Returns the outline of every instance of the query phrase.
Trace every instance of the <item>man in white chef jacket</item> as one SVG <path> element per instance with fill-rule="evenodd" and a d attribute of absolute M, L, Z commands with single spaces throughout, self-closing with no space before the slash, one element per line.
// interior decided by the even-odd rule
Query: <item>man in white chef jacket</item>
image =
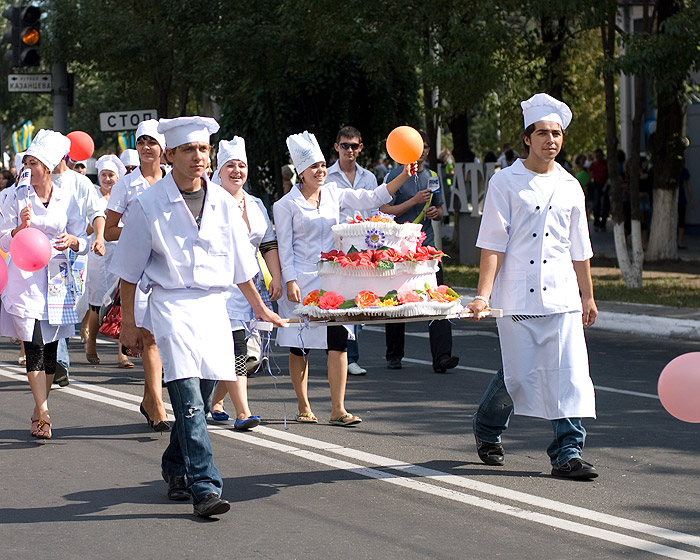
<path fill-rule="evenodd" d="M 512 413 L 552 420 L 555 437 L 548 449 L 553 476 L 576 479 L 590 479 L 598 476 L 596 469 L 581 458 L 586 434 L 581 417 L 595 417 L 595 394 L 589 373 L 588 358 L 583 329 L 593 325 L 597 316 L 590 271 L 591 248 L 583 192 L 578 181 L 553 160 L 562 148 L 564 131 L 573 117 L 568 105 L 540 92 L 521 104 L 524 118 L 523 147 L 527 156 L 494 175 L 489 183 L 477 244 L 481 249 L 480 274 L 477 297 L 467 306 L 477 314 L 490 305 L 503 310 L 504 317 L 497 319 L 503 365 L 483 395 L 473 422 L 478 454 L 484 463 L 499 466 L 505 464 L 501 437 Z"/>
<path fill-rule="evenodd" d="M 264 305 L 252 281 L 259 268 L 248 239 L 248 234 L 234 199 L 219 186 L 210 182 L 205 172 L 209 160 L 210 136 L 220 128 L 215 120 L 207 117 L 181 117 L 160 120 L 157 131 L 165 136 L 166 154 L 173 167 L 171 172 L 136 199 L 124 225 L 110 269 L 121 278 L 122 318 L 121 342 L 137 354 L 142 348 L 141 331 L 135 324 L 133 308 L 135 290 L 151 291 L 143 326 L 154 334 L 163 361 L 164 375 L 175 417 L 169 445 L 162 458 L 162 474 L 168 485 L 168 498 L 176 500 L 193 498 L 195 515 L 205 517 L 226 513 L 231 505 L 221 498 L 222 480 L 214 462 L 205 419 L 217 380 L 235 380 L 233 342 L 226 306 L 226 294 L 231 284 L 236 283 L 251 304 L 257 317 L 282 325 L 280 318 Z"/>

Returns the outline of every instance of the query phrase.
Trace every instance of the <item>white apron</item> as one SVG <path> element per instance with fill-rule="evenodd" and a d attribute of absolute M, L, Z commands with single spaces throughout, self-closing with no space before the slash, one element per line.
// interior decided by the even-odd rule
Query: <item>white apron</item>
<path fill-rule="evenodd" d="M 511 315 L 497 319 L 506 388 L 513 401 L 515 414 L 550 419 L 585 417 L 596 417 L 594 387 L 589 374 L 588 357 L 583 329 L 581 311 L 555 314 L 514 322 Z"/>
<path fill-rule="evenodd" d="M 285 347 L 294 347 L 306 349 L 327 349 L 327 332 L 326 327 L 299 327 L 290 324 L 288 328 L 277 329 L 277 345 Z M 299 287 L 302 299 L 309 293 L 316 289 L 321 289 L 321 279 L 317 273 L 317 263 L 308 263 L 295 258 L 295 264 L 297 272 L 297 277 L 296 281 Z M 283 284 L 284 292 L 278 303 L 280 317 L 295 318 L 294 310 L 299 304 L 287 300 L 286 284 Z"/>
<path fill-rule="evenodd" d="M 153 333 L 163 362 L 165 382 L 194 377 L 215 380 L 235 380 L 234 357 L 234 347 L 226 305 L 226 295 L 225 291 L 192 289 L 163 289 L 155 286 L 149 295 L 147 311 L 144 322 L 144 327 Z"/>

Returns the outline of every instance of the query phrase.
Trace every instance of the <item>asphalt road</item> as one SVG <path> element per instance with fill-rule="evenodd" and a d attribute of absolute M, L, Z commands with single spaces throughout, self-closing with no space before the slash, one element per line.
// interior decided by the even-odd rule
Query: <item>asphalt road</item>
<path fill-rule="evenodd" d="M 294 424 L 295 400 L 288 376 L 256 376 L 250 382 L 251 409 L 263 417 L 264 425 L 243 435 L 220 425 L 211 425 L 216 462 L 224 478 L 224 497 L 233 503 L 232 511 L 215 522 L 195 519 L 190 504 L 167 500 L 158 464 L 168 439 L 149 430 L 138 410 L 143 382 L 138 368 L 130 371 L 116 369 L 116 347 L 108 341 L 99 346 L 104 362 L 98 366 L 87 365 L 79 342 L 71 342 L 73 380 L 70 387 L 52 392 L 50 403 L 55 438 L 43 444 L 28 435 L 32 397 L 16 357 L 17 348 L 5 339 L 0 340 L 0 558 L 145 558 L 355 559 L 608 558 L 700 558 L 700 425 L 679 422 L 665 412 L 655 394 L 656 380 L 663 366 L 678 354 L 700 350 L 700 343 L 647 338 L 590 330 L 588 338 L 592 375 L 597 388 L 599 419 L 584 422 L 589 432 L 585 455 L 601 472 L 595 481 L 577 482 L 553 479 L 545 450 L 552 437 L 548 421 L 515 417 L 504 437 L 507 463 L 504 467 L 486 467 L 476 455 L 470 422 L 481 394 L 500 362 L 494 322 L 462 323 L 455 327 L 454 347 L 462 362 L 453 375 L 432 374 L 424 325 L 409 325 L 403 370 L 386 370 L 381 327 L 365 328 L 361 340 L 361 364 L 369 370 L 368 376 L 349 378 L 346 408 L 365 419 L 358 428 Z M 324 422 L 330 415 L 330 402 L 322 351 L 312 352 L 310 394 L 315 414 Z M 280 367 L 286 371 L 286 356 L 275 352 Z"/>

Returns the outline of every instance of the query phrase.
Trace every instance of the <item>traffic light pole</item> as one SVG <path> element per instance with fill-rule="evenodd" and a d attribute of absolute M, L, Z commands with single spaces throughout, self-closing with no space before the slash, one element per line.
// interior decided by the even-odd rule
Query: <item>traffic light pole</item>
<path fill-rule="evenodd" d="M 52 92 L 53 104 L 53 129 L 64 134 L 68 134 L 68 102 L 70 89 L 69 88 L 67 67 L 65 62 L 53 63 L 52 71 L 53 93 Z"/>

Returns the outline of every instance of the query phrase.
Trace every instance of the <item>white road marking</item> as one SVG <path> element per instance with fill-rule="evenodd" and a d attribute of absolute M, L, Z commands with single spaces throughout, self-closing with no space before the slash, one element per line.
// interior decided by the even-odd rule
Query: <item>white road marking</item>
<path fill-rule="evenodd" d="M 413 478 L 407 478 L 369 467 L 320 454 L 288 444 L 293 443 L 371 464 L 375 467 L 385 468 L 464 489 L 478 492 L 509 501 L 513 501 L 611 526 L 693 546 L 700 546 L 700 537 L 679 532 L 551 500 L 419 466 L 263 426 L 257 428 L 254 432 L 242 433 L 220 426 L 209 426 L 209 431 L 220 436 L 280 452 L 292 454 L 310 461 L 400 486 L 409 490 L 417 491 L 514 517 L 606 541 L 669 558 L 700 560 L 700 555 L 691 552 L 601 528 L 483 498 Z M 62 388 L 60 392 L 137 412 L 138 406 L 123 401 L 140 401 L 140 397 L 86 383 L 74 381 L 71 387 Z M 24 381 L 26 377 L 6 367 L 0 369 L 0 374 L 16 381 Z M 271 441 L 260 436 L 264 436 L 285 442 Z"/>

